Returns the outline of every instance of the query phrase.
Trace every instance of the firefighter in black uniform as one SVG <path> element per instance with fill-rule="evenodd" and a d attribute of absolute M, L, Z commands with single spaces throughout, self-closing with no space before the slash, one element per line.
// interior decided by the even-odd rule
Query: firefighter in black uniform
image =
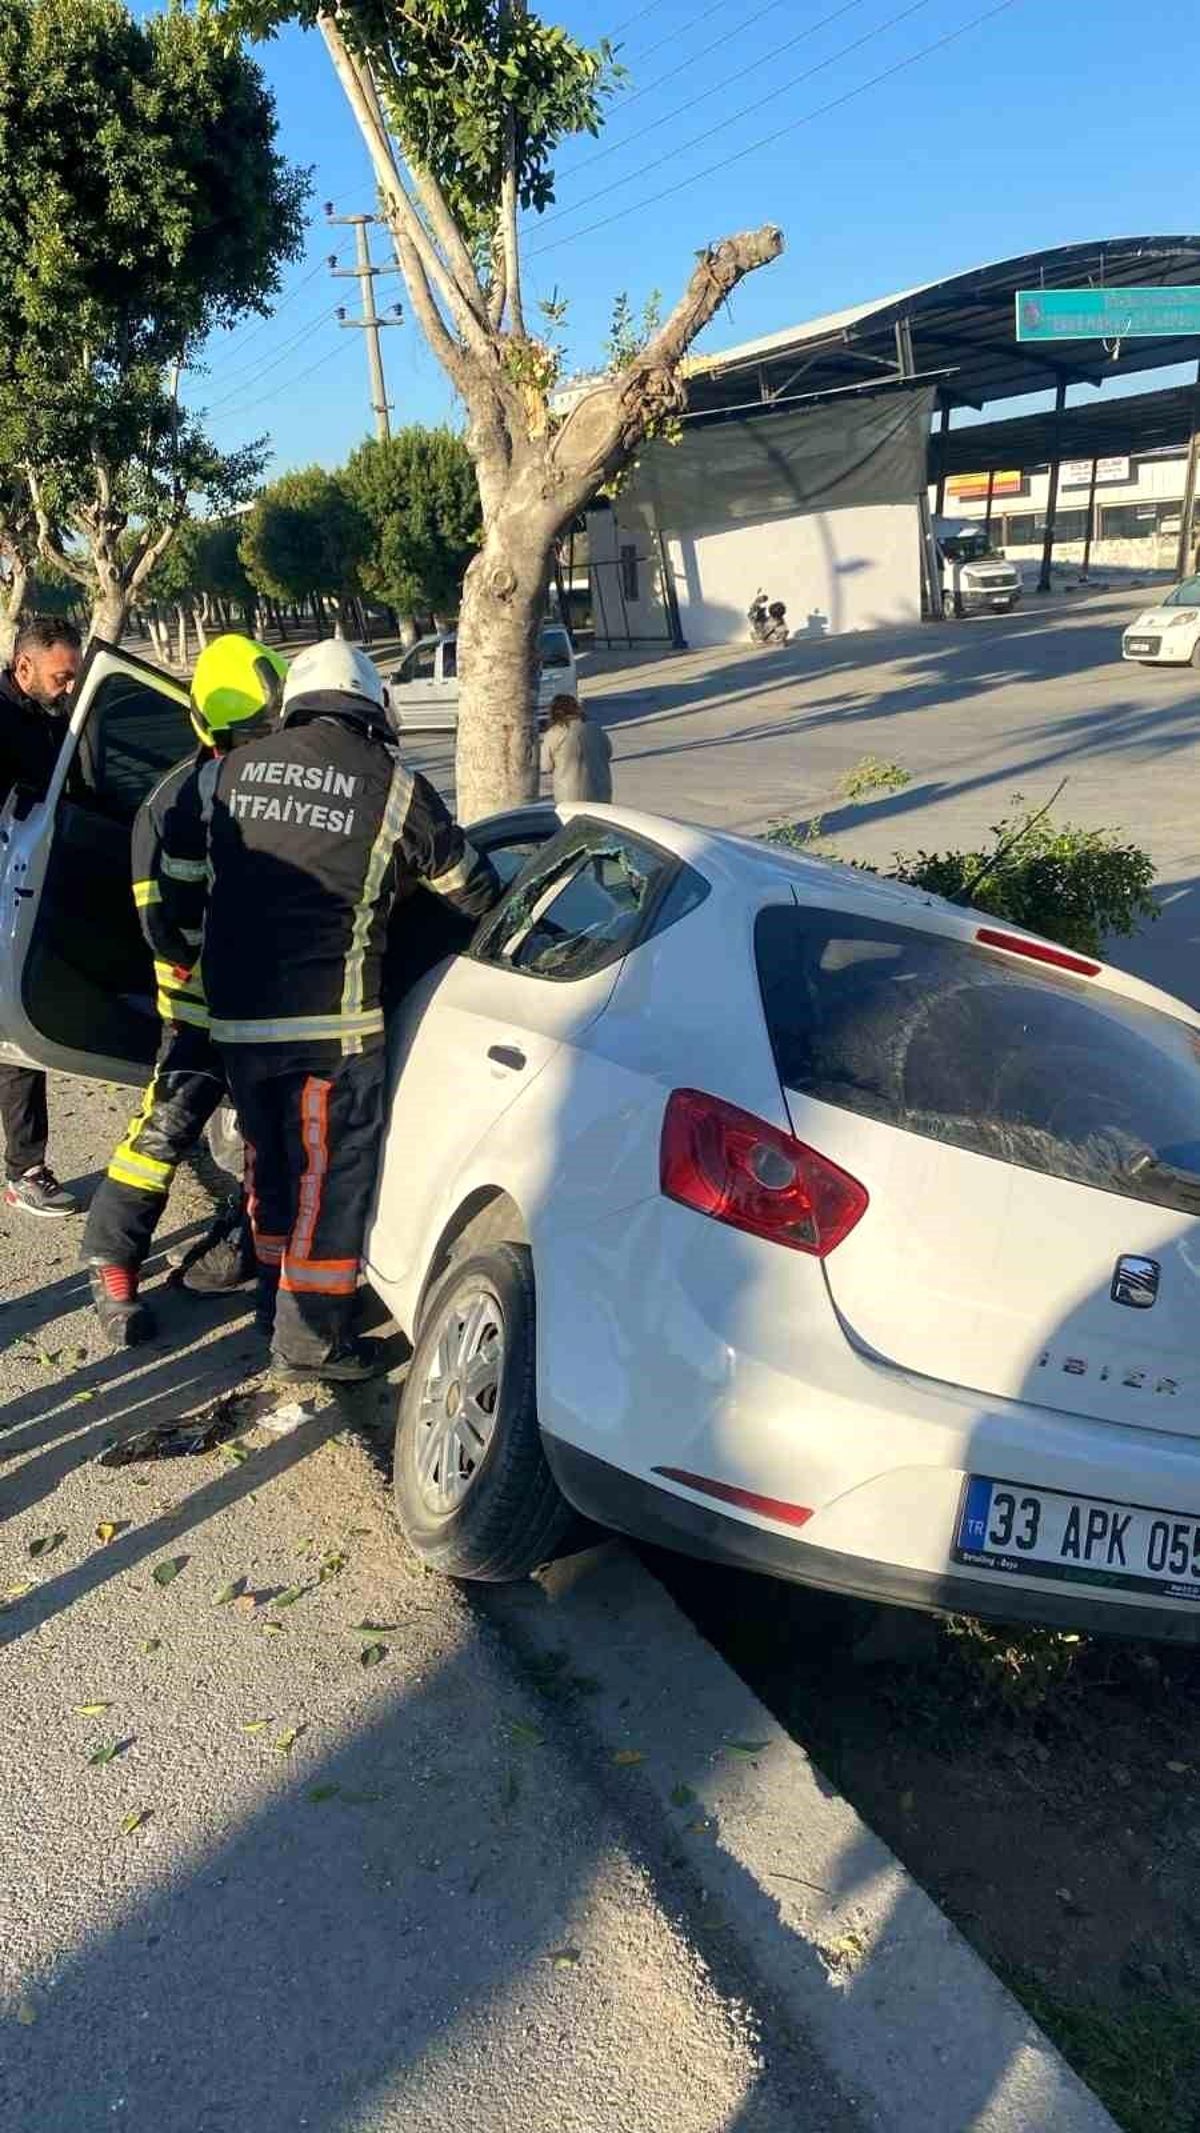
<path fill-rule="evenodd" d="M 139 811 L 132 833 L 133 894 L 143 931 L 153 956 L 162 1034 L 153 1077 L 91 1205 L 81 1247 L 97 1315 L 114 1346 L 133 1346 L 154 1331 L 150 1313 L 138 1295 L 138 1280 L 179 1162 L 193 1150 L 226 1091 L 221 1058 L 211 1040 L 198 963 L 206 893 L 208 819 L 222 756 L 275 725 L 287 666 L 276 653 L 242 635 L 224 635 L 209 643 L 197 662 L 191 685 L 191 719 L 202 744 L 198 754 L 177 764 L 156 786 Z M 203 1294 L 235 1287 L 253 1270 L 242 1249 L 243 1213 L 237 1206 L 205 1236 L 183 1281 Z"/>
<path fill-rule="evenodd" d="M 247 1149 L 246 1188 L 259 1267 L 261 1328 L 270 1329 L 276 1376 L 353 1380 L 369 1375 L 372 1366 L 352 1333 L 360 1253 L 375 1176 L 382 1121 L 384 1042 L 381 979 L 388 924 L 398 895 L 419 881 L 471 916 L 482 915 L 499 896 L 491 862 L 475 852 L 426 779 L 408 772 L 391 741 L 383 679 L 365 652 L 334 640 L 298 655 L 284 690 L 282 731 L 247 747 L 221 766 L 209 830 L 210 882 L 203 955 L 203 985 Z"/>

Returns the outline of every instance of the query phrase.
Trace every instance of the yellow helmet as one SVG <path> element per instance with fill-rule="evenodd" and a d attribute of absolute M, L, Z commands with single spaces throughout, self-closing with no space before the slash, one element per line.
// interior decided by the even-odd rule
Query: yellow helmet
<path fill-rule="evenodd" d="M 196 663 L 190 687 L 192 723 L 202 742 L 219 749 L 226 744 L 230 729 L 256 720 L 264 731 L 278 715 L 288 665 L 278 653 L 244 635 L 231 633 L 219 636 L 206 646 Z"/>

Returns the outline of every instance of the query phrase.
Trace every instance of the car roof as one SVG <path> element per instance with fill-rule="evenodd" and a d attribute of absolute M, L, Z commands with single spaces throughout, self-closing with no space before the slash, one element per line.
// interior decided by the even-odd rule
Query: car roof
<path fill-rule="evenodd" d="M 427 645 L 436 645 L 457 640 L 458 631 L 457 627 L 448 630 L 426 634 L 414 642 L 403 656 Z M 564 624 L 556 621 L 549 621 L 540 625 L 539 635 L 556 634 L 562 636 L 569 636 Z"/>
<path fill-rule="evenodd" d="M 892 881 L 840 861 L 816 858 L 767 840 L 626 809 L 622 806 L 567 803 L 557 809 L 563 822 L 581 818 L 615 822 L 631 833 L 667 849 L 712 880 L 719 878 L 752 901 L 788 886 L 799 902 L 902 923 L 972 942 L 981 926 L 991 925 L 1019 939 L 1037 941 L 1043 938 L 1020 926 L 990 919 L 986 912 L 967 909 L 914 885 Z M 1100 962 L 1098 981 L 1128 998 L 1170 1014 L 1200 1029 L 1200 1014 L 1175 996 Z"/>

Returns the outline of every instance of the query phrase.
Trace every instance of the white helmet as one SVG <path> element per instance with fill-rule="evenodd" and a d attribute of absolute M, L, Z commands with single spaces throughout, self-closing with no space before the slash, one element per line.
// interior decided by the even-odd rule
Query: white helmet
<path fill-rule="evenodd" d="M 342 639 L 329 639 L 308 647 L 291 662 L 283 693 L 283 719 L 297 698 L 324 692 L 342 693 L 367 702 L 386 714 L 387 692 L 383 677 L 375 663 L 360 647 Z"/>

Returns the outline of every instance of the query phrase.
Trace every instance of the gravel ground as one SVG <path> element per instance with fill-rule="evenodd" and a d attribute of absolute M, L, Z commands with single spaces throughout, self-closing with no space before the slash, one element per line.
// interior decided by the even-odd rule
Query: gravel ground
<path fill-rule="evenodd" d="M 812 2063 L 781 2040 L 764 2047 L 758 2015 L 685 1929 L 677 1911 L 498 1637 L 460 1593 L 418 1569 L 394 1534 L 379 1462 L 335 1402 L 287 1435 L 273 1433 L 244 1301 L 207 1309 L 154 1285 L 164 1319 L 161 1341 L 131 1357 L 109 1355 L 91 1324 L 74 1264 L 78 1224 L 0 1222 L 0 1634 L 7 1751 L 0 1763 L 5 1930 L 0 1958 L 0 2120 L 7 2133 L 96 2133 L 116 2122 L 142 2133 L 378 2133 L 466 2124 L 483 2133 L 619 2126 L 623 2133 L 848 2129 L 853 2120 Z M 104 1441 L 139 1419 L 166 1420 L 237 1386 L 237 1434 L 213 1454 L 105 1471 L 93 1462 Z M 55 1082 L 53 1159 L 68 1180 L 93 1173 L 128 1105 L 112 1091 Z M 205 1215 L 204 1196 L 185 1178 L 164 1228 L 173 1244 Z"/>

